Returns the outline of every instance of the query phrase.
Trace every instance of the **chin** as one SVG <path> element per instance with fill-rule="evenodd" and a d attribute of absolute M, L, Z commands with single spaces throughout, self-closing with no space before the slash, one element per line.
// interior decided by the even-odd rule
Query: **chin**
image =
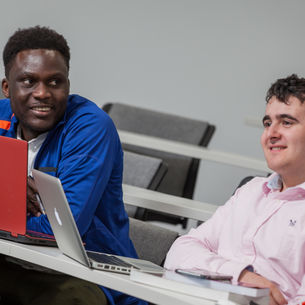
<path fill-rule="evenodd" d="M 275 162 L 268 162 L 267 160 L 267 164 L 269 168 L 269 169 L 275 172 L 278 172 L 278 169 L 282 168 L 283 165 Z"/>
<path fill-rule="evenodd" d="M 53 122 L 42 122 L 45 124 L 41 124 L 41 121 L 40 124 L 38 124 L 34 126 L 32 126 L 32 130 L 33 130 L 38 133 L 44 133 L 49 131 L 55 127 L 56 123 L 56 122 L 51 121 Z"/>

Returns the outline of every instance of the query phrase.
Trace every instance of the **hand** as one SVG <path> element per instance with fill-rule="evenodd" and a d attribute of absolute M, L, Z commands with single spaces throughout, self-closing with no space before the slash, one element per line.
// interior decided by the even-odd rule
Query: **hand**
<path fill-rule="evenodd" d="M 256 287 L 261 288 L 269 288 L 270 290 L 270 298 L 269 305 L 283 305 L 287 304 L 287 302 L 282 294 L 276 285 L 267 279 L 253 272 L 246 270 L 244 270 L 241 274 L 238 280 L 240 282 L 253 285 Z"/>
<path fill-rule="evenodd" d="M 38 191 L 35 185 L 34 179 L 33 178 L 29 176 L 27 179 L 27 215 L 32 214 L 37 217 L 39 217 L 42 213 L 41 209 L 36 197 L 36 194 L 38 194 Z"/>

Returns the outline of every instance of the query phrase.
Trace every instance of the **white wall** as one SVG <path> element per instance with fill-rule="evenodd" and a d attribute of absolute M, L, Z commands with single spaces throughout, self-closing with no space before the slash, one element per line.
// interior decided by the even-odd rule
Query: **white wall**
<path fill-rule="evenodd" d="M 72 92 L 84 95 L 101 105 L 109 101 L 119 101 L 157 110 L 209 121 L 217 126 L 216 133 L 210 145 L 211 148 L 262 158 L 259 142 L 261 129 L 245 125 L 244 121 L 246 117 L 262 118 L 265 105 L 264 99 L 266 90 L 275 79 L 294 73 L 305 76 L 305 62 L 304 58 L 305 42 L 305 1 L 263 0 L 256 1 L 246 0 L 217 1 L 191 0 L 126 0 L 110 1 L 102 0 L 72 1 L 54 0 L 50 2 L 38 0 L 19 1 L 15 0 L 5 1 L 1 0 L 0 45 L 1 51 L 9 36 L 19 27 L 26 27 L 39 24 L 49 26 L 57 30 L 67 38 L 72 51 L 71 72 Z M 231 193 L 242 177 L 252 172 L 212 163 L 203 162 L 200 173 L 199 182 L 196 191 L 196 199 L 222 204 Z M 0 75 L 5 75 L 1 66 Z"/>

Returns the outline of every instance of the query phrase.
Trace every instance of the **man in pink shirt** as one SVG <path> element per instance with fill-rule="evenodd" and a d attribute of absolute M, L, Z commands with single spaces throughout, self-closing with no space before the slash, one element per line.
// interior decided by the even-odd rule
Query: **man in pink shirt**
<path fill-rule="evenodd" d="M 300 78 L 294 74 L 286 78 L 277 80 L 268 91 L 266 99 L 267 103 L 265 115 L 263 119 L 264 130 L 260 140 L 268 166 L 274 173 L 268 178 L 256 177 L 245 185 L 237 190 L 227 203 L 219 208 L 211 218 L 196 229 L 192 229 L 188 234 L 177 239 L 171 248 L 167 256 L 165 267 L 169 269 L 203 269 L 224 274 L 231 274 L 234 281 L 249 283 L 259 287 L 270 287 L 270 305 L 295 305 L 305 303 L 305 127 L 305 78 Z"/>

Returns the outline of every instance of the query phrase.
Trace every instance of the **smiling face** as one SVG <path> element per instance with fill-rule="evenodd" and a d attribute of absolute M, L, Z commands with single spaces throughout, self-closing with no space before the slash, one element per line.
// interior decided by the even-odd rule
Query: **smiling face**
<path fill-rule="evenodd" d="M 47 131 L 51 130 L 63 116 L 66 110 L 69 91 L 68 69 L 63 57 L 57 50 L 35 49 L 33 50 L 25 50 L 18 53 L 15 58 L 11 68 L 7 79 L 3 79 L 2 84 L 2 89 L 5 96 L 10 99 L 12 109 L 19 122 L 22 132 L 23 138 L 28 141 Z"/>
<path fill-rule="evenodd" d="M 287 104 L 280 102 L 274 95 L 267 104 L 264 119 L 263 117 L 264 131 L 261 137 L 261 142 L 267 163 L 269 168 L 280 174 L 283 180 L 283 189 L 300 184 L 305 181 L 305 103 L 302 104 L 296 97 L 291 96 L 288 100 Z"/>

